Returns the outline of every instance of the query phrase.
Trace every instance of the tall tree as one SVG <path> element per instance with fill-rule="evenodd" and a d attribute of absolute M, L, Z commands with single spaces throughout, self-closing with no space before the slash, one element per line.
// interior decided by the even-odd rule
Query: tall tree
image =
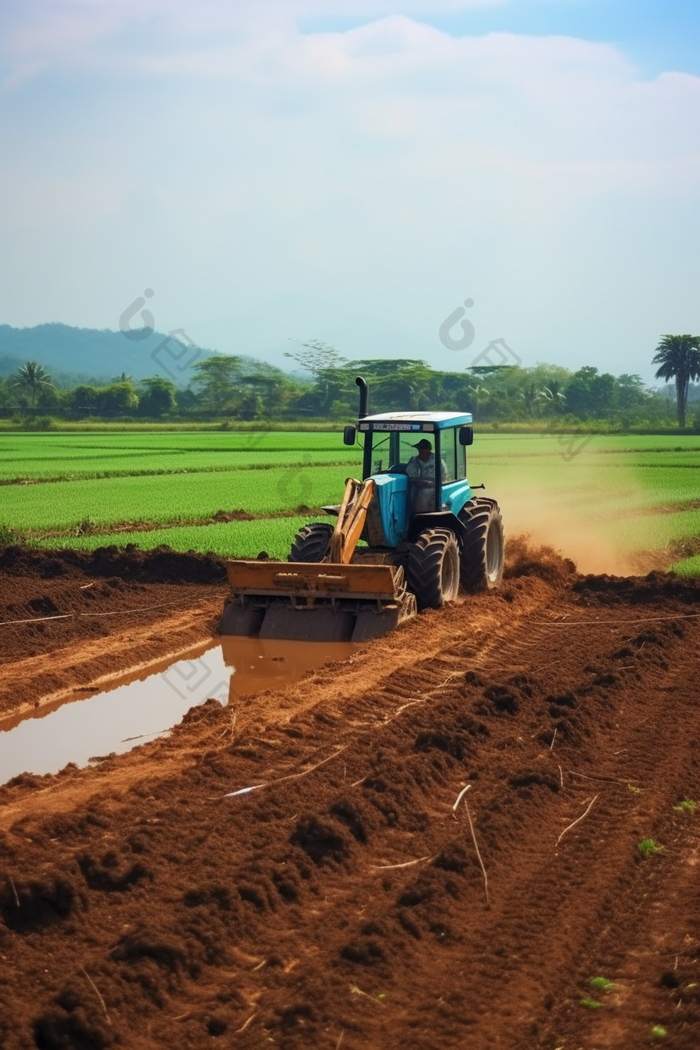
<path fill-rule="evenodd" d="M 35 408 L 39 395 L 53 386 L 51 377 L 39 363 L 29 360 L 25 365 L 21 366 L 16 373 L 12 376 L 10 381 L 13 386 L 27 392 L 32 408 Z"/>
<path fill-rule="evenodd" d="M 617 382 L 614 376 L 608 373 L 599 374 L 597 368 L 592 366 L 584 366 L 572 375 L 566 386 L 565 393 L 566 403 L 571 412 L 583 419 L 590 418 L 611 418 L 616 407 L 617 389 Z"/>
<path fill-rule="evenodd" d="M 213 356 L 197 362 L 192 366 L 195 376 L 193 382 L 201 387 L 201 396 L 212 414 L 219 414 L 233 401 L 237 400 L 237 388 L 241 374 L 241 362 L 237 356 Z"/>
<path fill-rule="evenodd" d="M 344 410 L 349 411 L 350 397 L 355 395 L 354 376 L 347 360 L 334 347 L 319 340 L 311 340 L 297 345 L 297 350 L 285 352 L 285 356 L 297 362 L 304 371 L 312 374 L 315 382 L 313 388 L 299 399 L 298 406 L 303 410 L 319 416 L 330 416 L 332 407 L 334 417 L 342 412 L 342 406 L 349 406 Z"/>
<path fill-rule="evenodd" d="M 145 378 L 141 383 L 142 391 L 138 400 L 139 414 L 152 418 L 160 418 L 174 411 L 176 407 L 176 395 L 177 389 L 173 383 L 161 376 Z"/>
<path fill-rule="evenodd" d="M 678 422 L 679 427 L 684 428 L 689 384 L 691 380 L 700 379 L 700 337 L 687 334 L 681 335 L 663 335 L 651 363 L 660 365 L 655 374 L 656 378 L 662 378 L 667 382 L 675 378 Z"/>
<path fill-rule="evenodd" d="M 311 373 L 317 378 L 325 373 L 341 369 L 349 363 L 333 346 L 316 339 L 298 344 L 294 351 L 285 352 L 284 356 L 296 361 L 304 370 Z"/>
<path fill-rule="evenodd" d="M 96 391 L 97 396 L 96 401 L 98 415 L 108 417 L 122 416 L 131 414 L 137 408 L 139 401 L 136 391 L 131 381 L 116 381 L 108 386 L 100 388 Z"/>

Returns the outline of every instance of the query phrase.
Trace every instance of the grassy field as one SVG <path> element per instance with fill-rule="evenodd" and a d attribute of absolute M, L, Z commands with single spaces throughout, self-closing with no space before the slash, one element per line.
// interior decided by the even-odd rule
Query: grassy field
<path fill-rule="evenodd" d="M 78 434 L 22 434 L 0 435 L 0 482 L 44 480 L 70 480 L 166 473 L 229 471 L 233 469 L 314 463 L 354 463 L 358 461 L 358 450 L 344 448 L 336 433 L 199 433 L 136 433 Z"/>
<path fill-rule="evenodd" d="M 273 557 L 286 557 L 294 530 L 305 521 L 319 517 L 318 507 L 340 500 L 345 478 L 360 472 L 361 449 L 344 447 L 341 433 L 281 432 L 201 432 L 0 434 L 0 525 L 45 545 L 94 547 L 108 543 L 134 542 L 150 547 L 166 542 L 177 549 L 213 550 L 221 554 L 250 556 L 265 548 Z M 586 571 L 631 571 L 641 551 L 688 574 L 700 574 L 700 437 L 478 434 L 470 454 L 469 481 L 487 484 L 487 492 L 500 500 L 507 534 L 528 533 L 565 551 Z M 242 511 L 255 517 L 255 521 L 212 522 L 223 514 Z"/>

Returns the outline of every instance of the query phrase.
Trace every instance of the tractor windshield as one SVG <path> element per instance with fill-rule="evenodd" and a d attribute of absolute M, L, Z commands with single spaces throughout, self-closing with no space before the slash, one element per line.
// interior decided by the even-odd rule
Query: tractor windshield
<path fill-rule="evenodd" d="M 373 445 L 373 473 L 398 469 L 402 473 L 413 458 L 420 460 L 420 450 L 416 447 L 421 440 L 429 442 L 431 447 L 426 458 L 431 460 L 436 448 L 436 435 L 432 433 L 422 433 L 399 433 L 388 435 L 375 434 Z M 442 481 L 452 481 L 465 477 L 463 450 L 457 441 L 457 431 L 452 429 L 442 431 L 440 435 L 440 453 Z"/>

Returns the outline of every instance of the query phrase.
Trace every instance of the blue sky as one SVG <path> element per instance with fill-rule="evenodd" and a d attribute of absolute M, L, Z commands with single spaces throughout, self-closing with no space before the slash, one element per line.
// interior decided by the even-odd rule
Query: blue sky
<path fill-rule="evenodd" d="M 254 7 L 220 0 L 7 0 L 0 12 L 0 323 L 22 326 L 51 321 L 116 330 L 123 310 L 150 287 L 149 307 L 160 331 L 183 328 L 200 345 L 281 362 L 290 340 L 324 339 L 349 357 L 413 356 L 443 368 L 463 369 L 491 341 L 500 337 L 524 366 L 544 361 L 652 376 L 650 358 L 661 333 L 699 331 L 700 4 L 619 0 L 439 0 L 427 11 L 417 0 L 260 0 Z M 475 338 L 465 350 L 451 350 L 439 338 L 440 326 L 468 297 Z"/>
<path fill-rule="evenodd" d="M 420 19 L 452 35 L 481 34 L 496 31 L 530 34 L 574 36 L 585 40 L 612 42 L 619 46 L 642 73 L 652 76 L 667 70 L 681 70 L 700 75 L 700 5 L 694 0 L 635 0 L 569 0 L 524 0 L 520 2 L 468 7 L 449 11 L 416 10 Z M 346 14 L 342 16 L 321 16 L 301 19 L 300 26 L 306 33 L 331 29 L 341 30 L 362 24 L 363 18 Z"/>

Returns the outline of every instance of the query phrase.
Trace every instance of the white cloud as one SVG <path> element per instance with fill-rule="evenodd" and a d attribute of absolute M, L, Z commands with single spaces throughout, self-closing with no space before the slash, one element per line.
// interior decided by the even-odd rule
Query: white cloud
<path fill-rule="evenodd" d="M 183 324 L 200 341 L 232 349 L 235 318 L 284 295 L 308 303 L 291 334 L 271 308 L 266 332 L 333 338 L 333 303 L 351 302 L 383 331 L 397 320 L 436 356 L 435 333 L 442 318 L 469 293 L 481 311 L 478 331 L 507 337 L 533 360 L 559 354 L 562 331 L 581 361 L 599 343 L 601 310 L 615 346 L 636 355 L 645 330 L 694 330 L 685 313 L 699 274 L 693 248 L 700 230 L 696 193 L 700 164 L 700 78 L 677 73 L 643 81 L 618 47 L 561 36 L 524 36 L 506 33 L 453 37 L 405 14 L 380 17 L 344 32 L 301 33 L 293 22 L 306 0 L 287 4 L 284 16 L 270 20 L 271 5 L 76 2 L 25 9 L 49 15 L 10 35 L 4 58 L 16 62 L 7 157 L 3 170 L 0 234 L 19 247 L 0 277 L 17 311 L 10 324 L 56 319 L 105 325 L 118 316 L 121 300 L 151 283 L 170 328 Z M 342 12 L 342 4 L 308 2 L 308 12 Z M 316 316 L 330 318 L 323 333 L 299 330 Z M 255 344 L 255 324 L 239 336 Z M 382 14 L 383 5 L 367 3 L 368 14 Z M 630 359 L 618 371 L 639 371 Z"/>

